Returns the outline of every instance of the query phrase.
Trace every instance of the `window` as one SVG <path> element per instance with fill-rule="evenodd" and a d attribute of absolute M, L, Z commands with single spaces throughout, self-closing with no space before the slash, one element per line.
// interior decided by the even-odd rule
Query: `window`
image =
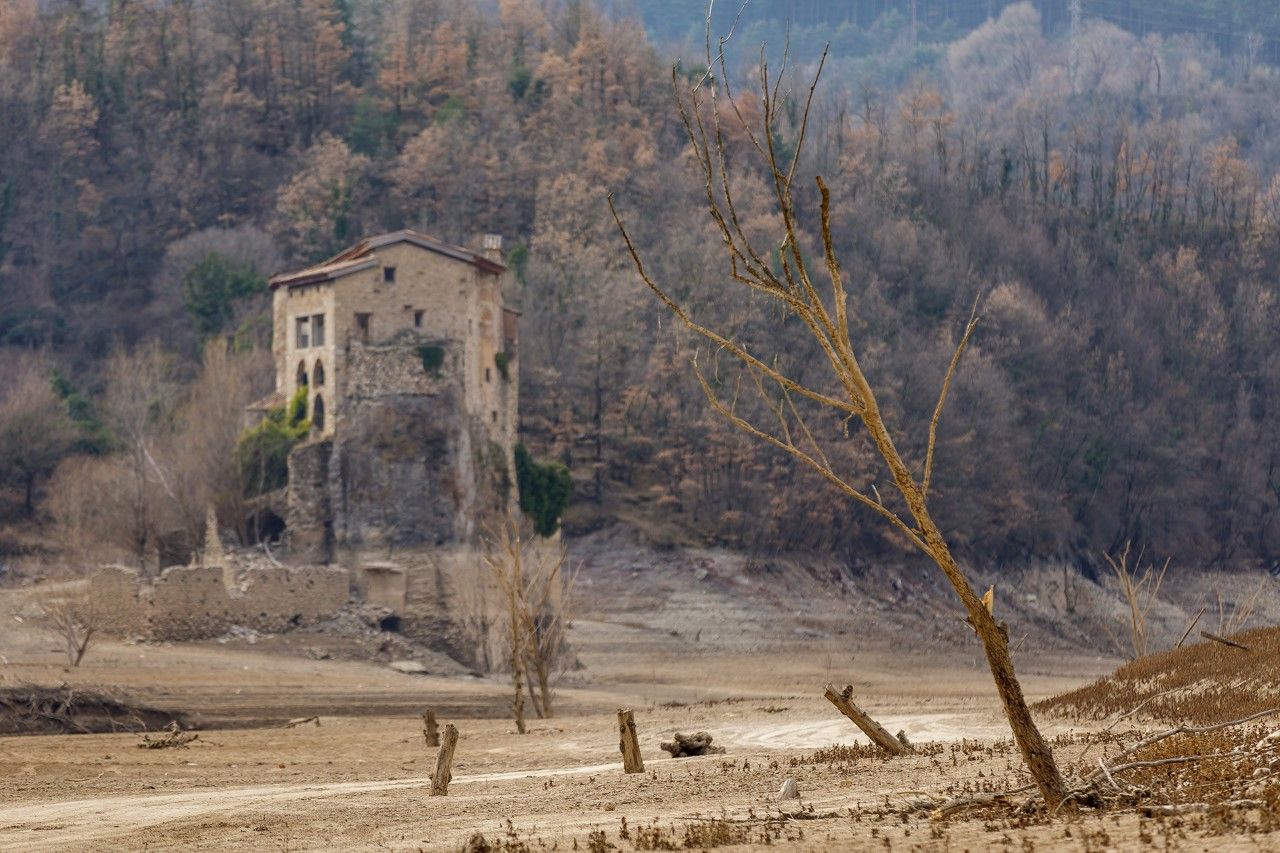
<path fill-rule="evenodd" d="M 491 411 L 491 419 L 493 423 L 497 423 L 498 415 L 497 411 Z"/>
<path fill-rule="evenodd" d="M 305 363 L 299 362 L 296 375 L 296 382 L 299 387 L 304 387 L 308 385 L 308 378 L 306 370 Z"/>
<path fill-rule="evenodd" d="M 485 382 L 491 382 L 491 369 L 487 366 L 485 369 Z"/>
<path fill-rule="evenodd" d="M 312 345 L 317 347 L 324 346 L 325 342 L 325 317 L 322 313 L 311 317 L 311 331 Z"/>
<path fill-rule="evenodd" d="M 425 312 L 422 310 L 415 310 L 413 316 L 414 328 L 422 328 L 424 317 Z"/>
<path fill-rule="evenodd" d="M 362 343 L 368 343 L 370 338 L 371 314 L 367 313 L 357 313 L 355 316 L 358 335 Z"/>
<path fill-rule="evenodd" d="M 299 349 L 304 349 L 309 347 L 309 317 L 298 317 L 295 321 L 295 347 Z"/>
<path fill-rule="evenodd" d="M 314 399 L 312 417 L 312 427 L 315 431 L 319 432 L 323 431 L 325 423 L 325 407 L 322 395 L 317 394 Z"/>
<path fill-rule="evenodd" d="M 313 380 L 316 387 L 323 387 L 325 383 L 325 373 L 323 365 L 321 361 L 317 360 L 315 363 L 312 374 Z"/>
<path fill-rule="evenodd" d="M 383 279 L 385 283 L 394 283 L 396 279 L 396 268 L 393 266 L 383 266 Z"/>

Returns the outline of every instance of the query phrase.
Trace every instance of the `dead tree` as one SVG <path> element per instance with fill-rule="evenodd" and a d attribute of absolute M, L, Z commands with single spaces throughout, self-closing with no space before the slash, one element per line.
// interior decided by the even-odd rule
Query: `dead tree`
<path fill-rule="evenodd" d="M 803 238 L 793 188 L 804 146 L 811 106 L 825 60 L 825 52 L 801 105 L 781 89 L 786 67 L 773 77 L 763 57 L 760 66 L 760 122 L 753 124 L 735 102 L 721 39 L 715 55 L 708 29 L 706 57 L 709 72 L 683 92 L 683 75 L 672 69 L 677 107 L 696 160 L 709 214 L 725 252 L 730 282 L 747 294 L 761 295 L 807 328 L 829 368 L 829 389 L 807 385 L 786 374 L 778 359 L 784 352 L 754 354 L 749 345 L 700 321 L 650 274 L 610 196 L 609 207 L 640 278 L 676 320 L 718 352 L 736 361 L 741 369 L 736 387 L 717 374 L 709 377 L 694 354 L 691 367 L 713 409 L 737 428 L 785 452 L 829 482 L 846 497 L 879 515 L 913 546 L 935 563 L 952 585 L 978 635 L 1020 752 L 1045 801 L 1053 809 L 1063 803 L 1067 790 L 1049 747 L 1036 727 L 1015 672 L 1007 640 L 958 565 L 930 510 L 929 493 L 938 425 L 951 383 L 978 321 L 976 302 L 950 359 L 927 431 L 927 445 L 922 464 L 914 467 L 904 458 L 886 423 L 851 336 L 852 323 L 844 273 L 832 239 L 829 186 L 817 175 L 823 269 L 814 268 Z M 723 127 L 728 121 L 762 160 L 773 204 L 782 222 L 777 242 L 767 246 L 753 244 L 740 222 L 729 166 L 729 144 Z M 847 425 L 859 422 L 883 461 L 901 501 L 886 503 L 874 487 L 859 486 L 851 473 L 836 469 L 801 409 L 835 414 Z M 780 121 L 791 103 L 798 106 L 791 161 L 779 150 Z M 769 413 L 764 426 L 738 404 L 744 376 Z"/>
<path fill-rule="evenodd" d="M 1158 596 L 1164 578 L 1170 563 L 1168 558 L 1157 573 L 1154 564 L 1148 563 L 1144 570 L 1141 564 L 1143 555 L 1139 553 L 1132 568 L 1128 565 L 1132 546 L 1126 541 L 1125 547 L 1117 558 L 1107 554 L 1103 556 L 1115 575 L 1129 611 L 1129 626 L 1134 659 L 1145 657 L 1149 652 L 1147 632 L 1147 617 Z"/>
<path fill-rule="evenodd" d="M 567 633 L 570 610 L 570 598 L 577 572 L 569 566 L 566 549 L 560 544 L 551 552 L 535 552 L 528 562 L 527 580 L 523 623 L 526 634 L 524 645 L 528 661 L 527 669 L 538 685 L 536 695 L 531 682 L 529 690 L 539 717 L 552 718 L 553 682 L 567 653 Z"/>
<path fill-rule="evenodd" d="M 524 702 L 526 619 L 525 615 L 527 607 L 523 540 L 519 523 L 516 519 L 508 518 L 490 536 L 485 559 L 493 579 L 502 595 L 505 612 L 513 690 L 512 709 L 518 732 L 522 734 L 526 733 Z"/>
<path fill-rule="evenodd" d="M 527 523 L 511 515 L 489 537 L 486 559 L 490 575 L 501 596 L 510 654 L 513 682 L 517 685 L 513 705 L 516 710 L 518 728 L 523 732 L 524 686 L 536 714 L 544 719 L 552 716 L 553 682 L 567 651 L 568 604 L 576 571 L 570 571 L 565 550 L 561 546 L 552 551 L 529 547 L 533 535 Z"/>
<path fill-rule="evenodd" d="M 64 596 L 52 597 L 43 601 L 41 607 L 44 615 L 62 640 L 69 665 L 75 668 L 79 666 L 93 638 L 95 630 L 95 613 L 90 596 L 86 593 L 77 593 Z"/>
<path fill-rule="evenodd" d="M 914 752 L 909 746 L 893 736 L 856 704 L 852 701 L 853 686 L 847 686 L 841 691 L 837 691 L 833 685 L 827 684 L 823 696 L 864 732 L 871 741 L 891 755 L 905 755 Z"/>

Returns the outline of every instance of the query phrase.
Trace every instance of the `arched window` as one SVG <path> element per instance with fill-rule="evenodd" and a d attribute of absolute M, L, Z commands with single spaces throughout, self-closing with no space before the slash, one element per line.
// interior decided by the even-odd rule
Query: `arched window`
<path fill-rule="evenodd" d="M 325 411 L 323 398 L 319 393 L 314 398 L 312 418 L 312 427 L 315 431 L 319 432 L 323 431 L 325 422 Z"/>
<path fill-rule="evenodd" d="M 306 370 L 305 363 L 300 362 L 297 369 L 297 384 L 300 388 L 308 385 L 308 376 Z"/>
<path fill-rule="evenodd" d="M 325 386 L 325 374 L 323 365 L 321 361 L 317 360 L 315 363 L 312 374 L 314 384 L 317 388 Z"/>

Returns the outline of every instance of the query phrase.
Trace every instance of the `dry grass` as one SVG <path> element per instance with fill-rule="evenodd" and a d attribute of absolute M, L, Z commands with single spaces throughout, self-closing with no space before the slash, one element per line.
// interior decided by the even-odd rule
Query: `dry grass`
<path fill-rule="evenodd" d="M 1114 673 L 1077 690 L 1037 703 L 1036 710 L 1050 715 L 1098 720 L 1133 712 L 1144 717 L 1200 725 L 1221 722 L 1280 705 L 1280 628 L 1258 628 L 1231 637 L 1251 650 L 1245 651 L 1212 642 L 1199 643 L 1142 658 L 1120 667 Z"/>

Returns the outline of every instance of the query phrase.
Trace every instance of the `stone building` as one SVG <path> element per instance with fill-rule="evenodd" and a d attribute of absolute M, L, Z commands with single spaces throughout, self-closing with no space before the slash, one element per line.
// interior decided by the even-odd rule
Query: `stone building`
<path fill-rule="evenodd" d="M 299 559 L 347 562 L 346 555 L 372 553 L 382 548 L 462 547 L 473 543 L 485 512 L 506 510 L 515 499 L 513 451 L 517 424 L 518 313 L 503 303 L 507 275 L 499 237 L 486 236 L 483 251 L 473 251 L 407 230 L 369 237 L 321 264 L 271 277 L 276 393 L 255 409 L 282 405 L 304 388 L 312 433 L 290 455 L 285 525 L 288 544 Z"/>

